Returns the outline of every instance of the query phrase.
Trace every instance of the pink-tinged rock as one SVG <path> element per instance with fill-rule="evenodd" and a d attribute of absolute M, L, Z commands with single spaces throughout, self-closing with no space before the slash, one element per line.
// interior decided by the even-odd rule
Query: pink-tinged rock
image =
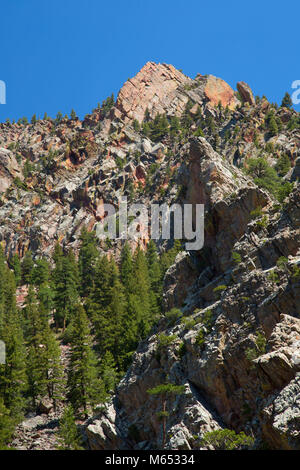
<path fill-rule="evenodd" d="M 229 109 L 234 109 L 238 102 L 235 96 L 232 88 L 223 80 L 219 78 L 215 77 L 211 75 L 209 75 L 204 78 L 206 82 L 205 86 L 204 91 L 206 97 L 209 101 L 212 106 L 217 106 L 220 102 L 224 108 L 228 106 Z"/>
<path fill-rule="evenodd" d="M 122 118 L 126 121 L 130 119 L 137 119 L 140 123 L 143 119 L 147 108 L 152 118 L 159 113 L 164 113 L 169 109 L 175 114 L 180 115 L 184 108 L 188 100 L 187 96 L 183 94 L 178 95 L 176 92 L 179 86 L 193 82 L 192 80 L 176 69 L 172 65 L 162 64 L 156 64 L 152 62 L 148 62 L 134 78 L 128 80 L 121 89 L 118 96 L 114 113 L 115 117 Z"/>

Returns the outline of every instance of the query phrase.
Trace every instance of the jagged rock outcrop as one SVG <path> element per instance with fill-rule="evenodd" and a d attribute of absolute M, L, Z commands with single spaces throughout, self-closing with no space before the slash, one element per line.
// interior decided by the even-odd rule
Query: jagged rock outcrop
<path fill-rule="evenodd" d="M 291 181 L 295 181 L 300 180 L 300 157 L 298 157 L 295 162 L 295 165 L 292 171 L 291 177 Z"/>
<path fill-rule="evenodd" d="M 165 276 L 164 281 L 164 306 L 165 310 L 169 310 L 174 307 L 182 307 L 188 293 L 189 289 L 197 279 L 197 261 L 192 257 L 190 253 L 185 252 L 181 252 L 177 255 L 175 264 L 170 267 Z"/>
<path fill-rule="evenodd" d="M 148 62 L 134 78 L 128 79 L 120 91 L 118 97 L 113 113 L 114 118 L 121 119 L 127 122 L 130 120 L 135 119 L 140 122 L 144 121 L 146 110 L 153 119 L 158 114 L 166 113 L 169 115 L 175 115 L 180 116 L 183 112 L 188 101 L 191 99 L 197 104 L 203 104 L 208 103 L 213 107 L 221 103 L 224 108 L 234 109 L 238 102 L 231 87 L 224 81 L 211 75 L 206 76 L 198 75 L 194 81 L 176 69 L 171 65 Z"/>
<path fill-rule="evenodd" d="M 167 109 L 172 114 L 181 114 L 189 98 L 182 93 L 178 93 L 178 87 L 192 83 L 192 80 L 176 69 L 172 65 L 162 64 L 156 64 L 152 62 L 148 62 L 134 78 L 128 80 L 121 89 L 116 104 L 116 108 L 113 115 L 117 118 L 122 118 L 128 121 L 130 119 L 137 119 L 140 123 L 144 118 L 147 109 L 153 118 L 157 114 L 165 113 Z"/>
<path fill-rule="evenodd" d="M 13 181 L 13 179 L 17 177 L 21 180 L 23 179 L 23 175 L 20 167 L 13 153 L 9 150 L 4 148 L 0 148 L 0 193 L 6 191 L 9 187 Z"/>
<path fill-rule="evenodd" d="M 244 103 L 248 103 L 250 106 L 254 106 L 255 104 L 255 100 L 251 89 L 249 85 L 242 81 L 237 83 L 237 88 Z"/>
<path fill-rule="evenodd" d="M 261 417 L 263 432 L 267 439 L 275 448 L 285 450 L 299 450 L 300 422 L 300 373 L 298 372 L 293 380 L 278 393 L 272 395 L 267 399 L 264 407 L 261 413 Z"/>

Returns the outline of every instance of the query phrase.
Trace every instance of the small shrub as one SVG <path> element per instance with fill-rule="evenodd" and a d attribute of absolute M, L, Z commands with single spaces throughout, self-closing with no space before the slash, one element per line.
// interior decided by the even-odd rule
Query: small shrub
<path fill-rule="evenodd" d="M 256 348 L 249 348 L 245 351 L 245 355 L 247 359 L 251 362 L 259 357 L 264 354 L 265 354 L 266 350 L 266 345 L 267 341 L 263 331 L 258 331 L 257 335 L 255 340 Z"/>
<path fill-rule="evenodd" d="M 292 279 L 297 282 L 300 281 L 300 267 L 296 265 L 293 268 L 292 275 Z"/>
<path fill-rule="evenodd" d="M 241 263 L 242 259 L 240 254 L 236 252 L 232 252 L 232 259 L 237 265 Z"/>
<path fill-rule="evenodd" d="M 277 263 L 276 261 L 276 265 L 279 269 L 283 270 L 286 270 L 288 265 L 288 260 L 287 258 L 282 256 L 283 257 L 278 258 Z"/>
<path fill-rule="evenodd" d="M 181 322 L 184 326 L 185 329 L 188 330 L 192 329 L 196 324 L 196 322 L 193 318 L 187 317 L 183 317 L 181 320 Z"/>
<path fill-rule="evenodd" d="M 172 308 L 170 311 L 166 312 L 165 316 L 166 316 L 169 325 L 174 325 L 181 316 L 182 318 L 182 313 L 180 309 L 176 308 Z"/>
<path fill-rule="evenodd" d="M 272 282 L 276 284 L 278 284 L 280 280 L 279 281 L 279 277 L 277 273 L 273 270 L 269 272 L 268 279 Z"/>
<path fill-rule="evenodd" d="M 222 429 L 220 430 L 216 430 L 211 432 L 205 433 L 202 439 L 201 444 L 203 446 L 212 446 L 216 450 L 235 450 L 250 449 L 254 444 L 254 440 L 251 436 L 247 436 L 244 432 L 238 434 L 231 430 L 227 429 Z"/>
<path fill-rule="evenodd" d="M 170 335 L 160 334 L 158 337 L 158 341 L 157 350 L 160 351 L 165 349 L 173 343 L 177 338 L 177 336 L 175 335 Z"/>
<path fill-rule="evenodd" d="M 266 228 L 268 225 L 268 218 L 265 214 L 261 219 L 256 222 L 256 225 L 261 228 Z"/>
<path fill-rule="evenodd" d="M 186 345 L 183 341 L 179 346 L 178 351 L 177 349 L 177 354 L 180 359 L 182 359 L 186 353 L 187 352 Z"/>
<path fill-rule="evenodd" d="M 255 219 L 259 217 L 262 217 L 263 213 L 261 207 L 257 207 L 257 208 L 250 212 L 250 215 L 251 219 Z"/>
<path fill-rule="evenodd" d="M 195 339 L 196 339 L 196 344 L 201 347 L 204 345 L 205 341 L 205 333 L 203 328 L 200 328 L 200 329 Z"/>
<path fill-rule="evenodd" d="M 212 329 L 213 323 L 213 315 L 211 310 L 209 309 L 202 312 L 201 317 L 201 321 L 208 331 L 209 331 Z"/>
<path fill-rule="evenodd" d="M 213 290 L 214 294 L 215 292 L 216 298 L 220 299 L 221 293 L 227 289 L 227 286 L 225 285 L 220 285 L 216 287 Z"/>

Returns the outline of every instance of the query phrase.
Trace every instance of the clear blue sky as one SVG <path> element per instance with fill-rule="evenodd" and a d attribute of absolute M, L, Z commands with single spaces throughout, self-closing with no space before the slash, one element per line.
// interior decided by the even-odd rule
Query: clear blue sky
<path fill-rule="evenodd" d="M 250 84 L 255 94 L 266 95 L 269 100 L 280 102 L 285 91 L 292 92 L 290 83 L 300 78 L 299 30 L 300 12 L 299 0 L 282 2 L 265 0 L 241 1 L 155 0 L 7 0 L 1 3 L 1 18 L 0 37 L 1 43 L 0 80 L 5 80 L 7 87 L 7 105 L 0 105 L 0 121 L 25 116 L 29 118 L 35 113 L 41 116 L 46 112 L 53 118 L 59 110 L 66 114 L 73 108 L 82 117 L 112 92 L 116 94 L 128 77 L 133 77 L 148 60 L 171 63 L 193 78 L 198 72 L 204 74 L 210 73 L 222 78 L 235 88 L 237 81 L 242 80 Z"/>

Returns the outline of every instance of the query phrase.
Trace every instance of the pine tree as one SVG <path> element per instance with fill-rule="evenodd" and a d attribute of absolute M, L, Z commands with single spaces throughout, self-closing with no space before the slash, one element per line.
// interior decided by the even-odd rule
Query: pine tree
<path fill-rule="evenodd" d="M 55 410 L 57 401 L 63 399 L 64 385 L 65 387 L 63 372 L 63 367 L 61 361 L 61 356 L 59 344 L 56 339 L 54 334 L 50 328 L 48 322 L 44 322 L 41 342 L 42 340 L 43 350 L 41 356 L 42 367 L 44 376 L 43 381 L 44 379 L 49 399 L 52 399 L 53 404 Z"/>
<path fill-rule="evenodd" d="M 63 114 L 59 111 L 56 116 L 56 119 L 55 120 L 58 125 L 62 120 L 63 118 Z"/>
<path fill-rule="evenodd" d="M 185 386 L 177 386 L 170 383 L 161 384 L 151 389 L 148 389 L 148 393 L 151 395 L 157 395 L 161 397 L 161 410 L 158 415 L 162 422 L 162 449 L 164 449 L 166 441 L 166 425 L 169 414 L 167 410 L 167 403 L 170 398 L 180 394 L 183 394 L 185 390 Z"/>
<path fill-rule="evenodd" d="M 110 302 L 111 298 L 111 266 L 110 262 L 106 256 L 103 256 L 96 261 L 95 268 L 95 276 L 93 286 L 91 290 L 88 298 L 86 304 L 89 315 L 93 320 L 94 324 L 97 323 L 97 316 L 103 312 L 105 312 Z"/>
<path fill-rule="evenodd" d="M 1 243 L 0 245 L 0 335 L 3 331 L 5 318 L 5 294 L 6 284 L 7 268 L 3 249 L 2 248 Z"/>
<path fill-rule="evenodd" d="M 22 329 L 18 322 L 17 313 L 6 325 L 5 343 L 6 345 L 6 360 L 5 365 L 0 366 L 0 375 L 1 385 L 0 389 L 2 392 L 6 405 L 9 409 L 13 420 L 15 424 L 21 421 L 26 404 L 25 395 L 24 395 L 27 388 L 27 382 L 26 367 L 24 359 L 26 356 L 26 352 Z M 1 367 L 3 370 L 4 374 L 2 375 Z"/>
<path fill-rule="evenodd" d="M 156 246 L 153 240 L 150 240 L 148 245 L 146 254 L 147 258 L 148 268 L 150 283 L 151 286 L 150 293 L 151 311 L 154 316 L 160 312 L 160 308 L 162 291 L 162 276 L 160 264 L 157 251 Z"/>
<path fill-rule="evenodd" d="M 133 273 L 135 281 L 134 290 L 130 293 L 128 299 L 128 308 L 129 314 L 134 321 L 132 326 L 134 334 L 137 340 L 144 338 L 149 332 L 153 322 L 151 311 L 150 288 L 150 282 L 146 257 L 143 251 L 138 247 L 135 253 L 134 260 L 134 268 Z"/>
<path fill-rule="evenodd" d="M 75 418 L 72 406 L 68 405 L 64 410 L 63 416 L 60 420 L 59 424 L 58 439 L 59 444 L 57 448 L 59 450 L 79 450 L 83 449 L 82 444 L 82 440 L 77 429 Z"/>
<path fill-rule="evenodd" d="M 29 388 L 29 394 L 35 407 L 37 399 L 46 395 L 53 401 L 54 409 L 58 399 L 62 399 L 64 383 L 63 376 L 63 370 L 60 358 L 60 350 L 59 345 L 49 325 L 49 321 L 48 316 L 43 309 L 37 302 L 36 296 L 31 286 L 27 297 L 25 310 L 26 322 L 25 330 L 28 347 L 27 368 L 27 372 Z"/>
<path fill-rule="evenodd" d="M 95 263 L 97 259 L 98 255 L 96 244 L 96 240 L 95 233 L 87 231 L 85 227 L 84 227 L 81 233 L 80 239 L 81 243 L 78 262 L 80 279 L 80 287 L 81 295 L 87 296 L 92 288 L 95 276 Z"/>
<path fill-rule="evenodd" d="M 112 353 L 110 351 L 106 351 L 102 360 L 101 361 L 100 370 L 100 374 L 103 381 L 106 393 L 108 394 L 113 392 L 117 383 L 118 379 L 118 374 L 116 368 L 116 364 L 113 357 Z"/>
<path fill-rule="evenodd" d="M 0 395 L 4 398 L 4 402 L 11 412 L 11 417 L 15 423 L 19 422 L 23 415 L 25 404 L 24 393 L 26 389 L 26 370 L 24 360 L 26 353 L 21 324 L 18 312 L 16 306 L 16 299 L 15 295 L 16 289 L 14 275 L 6 266 L 6 273 L 2 272 L 4 283 L 4 298 L 2 320 L 0 323 L 0 338 L 5 342 L 6 348 L 6 360 L 4 365 L 0 365 Z"/>
<path fill-rule="evenodd" d="M 169 123 L 167 118 L 165 114 L 159 115 L 158 113 L 155 118 L 151 126 L 151 139 L 155 142 L 157 142 L 162 139 L 168 133 L 169 127 Z"/>
<path fill-rule="evenodd" d="M 54 316 L 55 320 L 56 328 L 62 327 L 64 331 L 69 321 L 71 321 L 74 307 L 78 300 L 79 275 L 76 261 L 73 253 L 71 250 L 64 256 L 61 249 L 57 245 L 53 257 L 55 264 L 55 268 L 52 275 L 54 292 L 54 298 L 55 312 Z"/>
<path fill-rule="evenodd" d="M 46 394 L 46 384 L 44 378 L 44 373 L 42 357 L 44 346 L 42 343 L 43 331 L 43 325 L 33 288 L 30 286 L 26 300 L 25 313 L 25 327 L 26 339 L 28 347 L 27 364 L 27 370 L 29 394 L 32 399 L 33 406 L 35 406 L 37 398 Z"/>
<path fill-rule="evenodd" d="M 180 121 L 178 117 L 176 116 L 172 116 L 170 122 L 170 133 L 172 136 L 176 136 L 179 133 L 180 129 Z"/>
<path fill-rule="evenodd" d="M 43 311 L 45 317 L 49 319 L 52 312 L 54 308 L 54 299 L 55 293 L 52 284 L 49 282 L 45 282 L 39 286 L 38 290 L 37 297 L 39 301 L 41 310 Z"/>
<path fill-rule="evenodd" d="M 268 125 L 268 126 L 271 136 L 274 136 L 278 134 L 278 126 L 275 118 L 273 114 L 270 118 Z"/>
<path fill-rule="evenodd" d="M 189 100 L 181 117 L 181 125 L 184 129 L 188 130 L 190 127 L 193 121 L 191 117 L 190 111 L 193 105 L 193 103 Z"/>
<path fill-rule="evenodd" d="M 34 265 L 34 262 L 33 262 L 31 250 L 28 250 L 25 255 L 21 264 L 22 280 L 23 284 L 31 284 L 32 280 L 32 273 Z"/>
<path fill-rule="evenodd" d="M 108 350 L 110 351 L 114 358 L 119 369 L 122 369 L 123 358 L 126 354 L 127 347 L 125 337 L 127 334 L 128 324 L 127 326 L 125 316 L 127 309 L 127 304 L 123 286 L 120 281 L 118 268 L 113 260 L 109 261 L 105 256 L 97 262 L 95 282 L 93 289 L 87 303 L 88 311 L 93 323 L 97 342 L 97 348 L 102 358 Z"/>
<path fill-rule="evenodd" d="M 0 397 L 0 450 L 5 450 L 7 449 L 7 445 L 9 442 L 11 438 L 13 431 L 14 427 L 13 424 L 13 420 L 11 419 L 9 410 L 5 407 L 3 400 L 4 399 Z"/>
<path fill-rule="evenodd" d="M 70 365 L 68 373 L 68 397 L 76 413 L 83 409 L 86 419 L 88 415 L 88 409 L 104 399 L 105 395 L 103 384 L 99 379 L 98 374 L 96 357 L 92 349 L 92 339 L 91 339 L 88 319 L 83 307 L 79 304 L 75 310 L 74 314 L 73 331 L 71 342 L 71 354 Z"/>
<path fill-rule="evenodd" d="M 9 261 L 9 266 L 10 264 L 11 269 L 13 269 L 15 277 L 16 285 L 19 285 L 21 280 L 21 264 L 20 259 L 17 253 L 15 253 Z"/>
<path fill-rule="evenodd" d="M 70 119 L 73 120 L 77 120 L 77 118 L 78 120 L 77 115 L 74 109 L 72 109 L 70 115 Z"/>
<path fill-rule="evenodd" d="M 50 275 L 50 268 L 49 264 L 46 260 L 42 258 L 37 260 L 34 267 L 33 268 L 31 274 L 31 279 L 33 284 L 37 286 L 39 286 L 43 284 L 44 283 L 48 282 Z"/>
<path fill-rule="evenodd" d="M 281 155 L 277 162 L 275 166 L 276 172 L 277 170 L 278 175 L 282 177 L 285 176 L 290 169 L 291 167 L 291 162 L 289 156 L 286 154 L 282 154 L 284 155 Z"/>
<path fill-rule="evenodd" d="M 165 273 L 169 267 L 173 264 L 178 253 L 183 250 L 182 245 L 182 241 L 178 239 L 175 239 L 174 242 L 173 247 L 167 251 L 162 254 L 160 261 L 162 275 L 163 277 Z"/>
<path fill-rule="evenodd" d="M 115 269 L 115 277 L 113 272 L 112 275 L 112 284 L 110 296 L 111 298 L 107 310 L 108 314 L 106 320 L 106 324 L 103 328 L 107 335 L 107 339 L 103 342 L 107 351 L 111 352 L 119 369 L 122 370 L 124 358 L 124 354 L 127 348 L 126 341 L 127 326 L 126 323 L 125 316 L 127 309 L 127 304 L 123 286 L 120 281 L 118 275 L 117 268 L 112 265 L 112 269 Z"/>
<path fill-rule="evenodd" d="M 134 119 L 133 123 L 133 127 L 136 132 L 139 132 L 140 130 L 140 125 L 138 120 L 136 119 Z"/>
<path fill-rule="evenodd" d="M 127 291 L 132 292 L 134 289 L 133 265 L 132 255 L 130 247 L 127 241 L 126 241 L 122 249 L 121 256 L 120 270 L 121 276 L 121 280 L 126 290 Z"/>
<path fill-rule="evenodd" d="M 284 107 L 291 108 L 293 104 L 290 94 L 287 92 L 286 92 L 282 100 L 281 107 Z"/>

